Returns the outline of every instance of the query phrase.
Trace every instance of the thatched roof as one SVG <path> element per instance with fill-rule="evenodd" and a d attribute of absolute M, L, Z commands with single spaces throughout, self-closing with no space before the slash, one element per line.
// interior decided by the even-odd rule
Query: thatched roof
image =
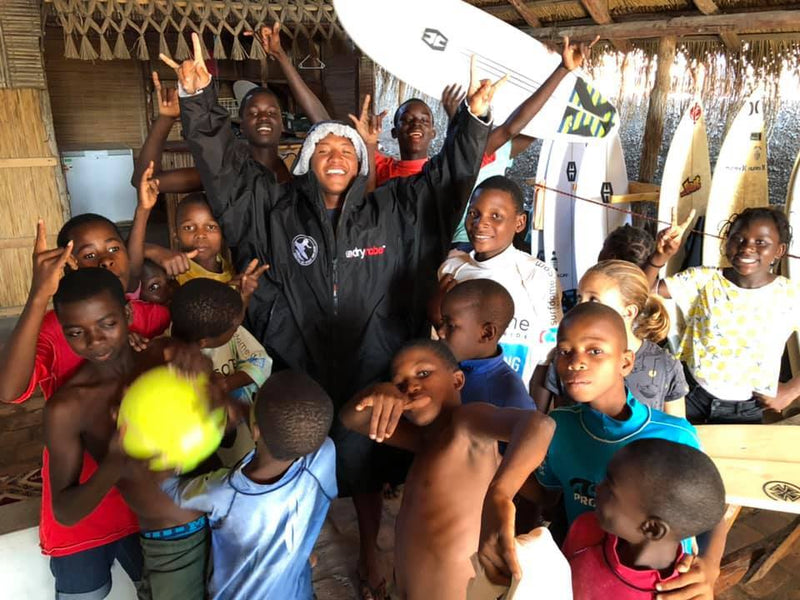
<path fill-rule="evenodd" d="M 564 34 L 580 39 L 590 39 L 598 34 L 620 51 L 662 36 L 675 35 L 682 41 L 714 42 L 730 52 L 739 51 L 744 43 L 756 41 L 797 42 L 800 38 L 800 13 L 794 0 L 468 0 L 475 6 L 542 39 L 559 38 Z M 346 34 L 337 21 L 331 0 L 157 0 L 43 0 L 65 31 L 67 55 L 74 58 L 101 59 L 136 57 L 142 59 L 149 58 L 144 40 L 146 35 L 158 35 L 163 41 L 165 34 L 190 29 L 215 35 L 215 57 L 239 60 L 261 57 L 259 48 L 244 47 L 239 35 L 245 29 L 280 19 L 284 24 L 284 30 L 294 41 L 302 37 L 321 39 L 345 38 Z M 120 39 L 125 31 L 139 35 L 135 47 L 129 50 Z M 185 43 L 170 49 L 166 43 L 161 43 L 177 58 L 183 58 L 187 51 Z"/>

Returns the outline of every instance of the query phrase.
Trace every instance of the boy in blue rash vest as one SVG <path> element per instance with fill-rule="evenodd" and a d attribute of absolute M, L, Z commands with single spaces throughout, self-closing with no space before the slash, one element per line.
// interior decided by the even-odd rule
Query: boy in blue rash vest
<path fill-rule="evenodd" d="M 447 293 L 442 302 L 442 323 L 438 330 L 438 335 L 451 349 L 465 375 L 465 382 L 461 393 L 462 403 L 485 402 L 501 407 L 535 409 L 533 401 L 519 376 L 504 360 L 503 348 L 497 343 L 514 315 L 514 302 L 507 290 L 500 284 L 487 279 L 476 279 L 459 283 Z"/>
<path fill-rule="evenodd" d="M 623 320 L 616 311 L 598 303 L 585 303 L 576 306 L 565 317 L 559 326 L 555 359 L 559 376 L 566 391 L 577 402 L 575 406 L 559 408 L 549 413 L 556 423 L 556 433 L 541 466 L 529 464 L 522 457 L 527 453 L 516 451 L 518 460 L 504 464 L 491 484 L 485 503 L 479 557 L 490 579 L 499 583 L 507 581 L 509 575 L 519 573 L 513 542 L 514 535 L 513 496 L 528 482 L 523 493 L 542 505 L 562 491 L 569 523 L 573 522 L 579 515 L 595 509 L 596 486 L 604 479 L 609 461 L 616 451 L 636 439 L 661 438 L 700 449 L 695 428 L 683 418 L 674 417 L 649 408 L 636 400 L 625 387 L 624 379 L 633 367 L 634 355 L 627 347 L 627 336 Z M 699 557 L 689 556 L 677 568 L 683 574 L 666 585 L 671 591 L 694 585 L 711 594 L 719 569 L 726 532 L 722 521 L 711 533 L 710 540 Z M 535 478 L 528 478 L 535 470 Z M 699 595 L 701 599 L 713 595 Z"/>
<path fill-rule="evenodd" d="M 334 444 L 327 436 L 333 416 L 333 405 L 324 390 L 308 376 L 294 371 L 283 371 L 270 377 L 262 387 L 251 413 L 251 429 L 257 445 L 234 469 L 222 469 L 197 478 L 172 478 L 162 483 L 162 489 L 181 506 L 206 512 L 211 527 L 212 545 L 212 570 L 207 590 L 212 600 L 248 598 L 310 600 L 313 596 L 309 558 L 326 516 L 331 500 L 337 495 Z"/>

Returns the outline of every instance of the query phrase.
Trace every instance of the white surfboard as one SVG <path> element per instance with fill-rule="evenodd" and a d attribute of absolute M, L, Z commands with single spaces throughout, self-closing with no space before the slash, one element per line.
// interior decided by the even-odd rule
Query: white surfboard
<path fill-rule="evenodd" d="M 628 180 L 621 141 L 618 135 L 614 134 L 598 144 L 585 145 L 581 166 L 577 180 L 576 193 L 579 198 L 574 201 L 573 228 L 575 275 L 577 282 L 589 268 L 597 263 L 598 255 L 608 234 L 618 227 L 631 222 L 630 215 L 614 208 L 629 210 L 629 203 L 608 205 L 611 195 L 622 195 L 628 193 Z"/>
<path fill-rule="evenodd" d="M 575 193 L 582 160 L 586 144 L 574 144 L 560 141 L 546 142 L 542 146 L 542 157 L 547 150 L 548 161 L 545 179 L 548 188 L 544 196 L 545 207 L 543 236 L 545 261 L 557 271 L 560 285 L 562 289 L 565 305 L 570 306 L 574 304 L 578 281 L 575 270 L 573 235 L 574 209 L 575 201 L 569 194 Z"/>
<path fill-rule="evenodd" d="M 787 253 L 794 256 L 800 256 L 800 153 L 798 153 L 791 175 L 787 192 L 786 206 L 789 222 L 792 228 L 793 236 Z M 800 342 L 797 334 L 793 333 L 790 337 L 787 346 L 792 374 L 796 375 L 800 374 Z M 789 278 L 800 278 L 800 258 L 787 257 L 784 262 L 784 271 Z"/>
<path fill-rule="evenodd" d="M 724 140 L 714 171 L 708 202 L 704 229 L 703 264 L 707 266 L 729 266 L 721 250 L 721 241 L 712 236 L 719 236 L 721 226 L 730 216 L 747 208 L 768 205 L 767 156 L 766 137 L 764 133 L 763 104 L 760 94 L 756 93 L 749 97 L 740 110 Z"/>
<path fill-rule="evenodd" d="M 694 99 L 684 113 L 674 135 L 666 158 L 660 191 L 658 210 L 659 230 L 665 228 L 670 221 L 672 208 L 678 207 L 678 222 L 683 222 L 694 208 L 697 218 L 705 217 L 711 186 L 711 169 L 705 120 L 703 107 L 699 99 Z M 660 273 L 662 277 L 672 276 L 679 271 L 685 257 L 683 246 Z M 708 242 L 716 247 L 715 240 L 711 238 Z"/>
<path fill-rule="evenodd" d="M 479 76 L 494 81 L 508 73 L 509 79 L 493 98 L 494 122 L 500 123 L 538 88 L 560 63 L 561 58 L 529 35 L 475 7 L 459 0 L 333 0 L 337 15 L 348 34 L 364 53 L 396 77 L 424 93 L 437 99 L 446 85 L 456 82 L 466 86 L 469 80 L 471 54 L 476 56 Z M 520 133 L 530 136 L 547 139 L 561 138 L 584 142 L 604 137 L 617 129 L 619 125 L 616 109 L 593 86 L 583 73 L 575 72 L 566 76 L 540 111 Z M 378 26 L 375 19 L 383 15 L 389 19 L 389 26 Z"/>

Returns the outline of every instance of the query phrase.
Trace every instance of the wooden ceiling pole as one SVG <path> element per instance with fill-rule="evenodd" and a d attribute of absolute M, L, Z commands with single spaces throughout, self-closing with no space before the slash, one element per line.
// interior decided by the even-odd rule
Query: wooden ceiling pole
<path fill-rule="evenodd" d="M 738 50 L 741 46 L 741 40 L 737 34 L 733 32 L 721 32 L 719 36 L 728 49 L 734 51 Z M 714 0 L 693 0 L 695 5 L 702 14 L 707 15 L 712 15 L 719 12 L 719 8 Z"/>
<path fill-rule="evenodd" d="M 613 23 L 613 19 L 610 15 L 608 8 L 608 0 L 580 0 L 583 6 L 596 24 L 603 25 Z M 629 48 L 628 41 L 612 39 L 610 41 L 615 48 L 622 52 L 626 52 Z"/>
<path fill-rule="evenodd" d="M 510 5 L 514 7 L 514 8 L 530 27 L 536 28 L 541 27 L 541 23 L 534 13 L 532 12 L 522 0 L 507 0 Z"/>
<path fill-rule="evenodd" d="M 717 35 L 732 33 L 737 35 L 767 31 L 774 33 L 782 32 L 791 33 L 800 32 L 800 10 L 774 10 L 769 11 L 675 17 L 666 19 L 658 19 L 617 22 L 605 25 L 571 26 L 534 28 L 526 31 L 538 39 L 554 39 L 566 35 L 577 40 L 591 40 L 597 35 L 604 39 L 629 39 L 652 38 L 668 36 Z"/>

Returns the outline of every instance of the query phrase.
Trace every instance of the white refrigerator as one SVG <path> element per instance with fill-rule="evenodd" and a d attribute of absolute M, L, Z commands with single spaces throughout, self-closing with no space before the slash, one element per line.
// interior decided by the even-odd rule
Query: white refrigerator
<path fill-rule="evenodd" d="M 87 213 L 97 213 L 117 223 L 123 223 L 132 221 L 137 203 L 137 191 L 130 183 L 133 170 L 133 155 L 131 149 L 114 149 L 110 150 L 92 150 L 61 152 L 61 160 L 70 199 L 71 216 Z"/>

